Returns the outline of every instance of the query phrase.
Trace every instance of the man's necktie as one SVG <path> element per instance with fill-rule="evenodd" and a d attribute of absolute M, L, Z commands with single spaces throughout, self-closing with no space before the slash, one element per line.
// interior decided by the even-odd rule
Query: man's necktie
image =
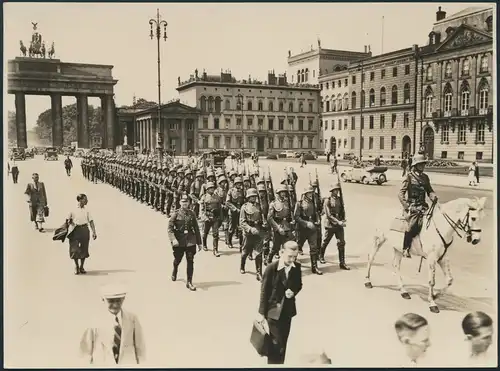
<path fill-rule="evenodd" d="M 120 350 L 121 338 L 122 329 L 117 316 L 115 316 L 114 334 L 113 345 L 113 352 L 116 364 L 117 362 L 118 364 Z"/>

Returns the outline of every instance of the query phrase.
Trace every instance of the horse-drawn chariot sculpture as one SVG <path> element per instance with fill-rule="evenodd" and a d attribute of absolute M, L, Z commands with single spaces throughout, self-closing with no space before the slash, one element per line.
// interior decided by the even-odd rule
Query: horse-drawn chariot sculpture
<path fill-rule="evenodd" d="M 27 49 L 22 40 L 20 42 L 20 48 L 21 54 L 24 58 L 28 54 L 28 58 L 46 58 L 46 53 L 48 56 L 51 60 L 55 55 L 55 47 L 53 41 L 51 47 L 47 52 L 46 48 L 45 43 L 42 39 L 42 35 L 37 31 L 37 23 L 32 22 L 33 28 L 32 38 Z"/>

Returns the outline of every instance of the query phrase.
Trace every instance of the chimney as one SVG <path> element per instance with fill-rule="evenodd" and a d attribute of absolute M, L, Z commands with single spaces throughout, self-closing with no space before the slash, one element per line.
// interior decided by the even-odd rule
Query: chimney
<path fill-rule="evenodd" d="M 364 45 L 364 53 L 367 53 L 367 45 Z"/>
<path fill-rule="evenodd" d="M 441 5 L 440 7 L 439 5 L 438 10 L 436 13 L 436 21 L 440 21 L 444 19 L 446 16 L 446 12 L 441 10 Z"/>

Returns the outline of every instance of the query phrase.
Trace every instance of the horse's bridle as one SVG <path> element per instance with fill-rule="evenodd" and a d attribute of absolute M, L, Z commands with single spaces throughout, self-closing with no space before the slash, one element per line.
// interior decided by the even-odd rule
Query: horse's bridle
<path fill-rule="evenodd" d="M 459 231 L 463 231 L 468 238 L 472 235 L 473 232 L 477 233 L 481 233 L 483 231 L 480 229 L 472 229 L 470 223 L 470 211 L 476 211 L 477 209 L 469 206 L 466 214 L 463 219 L 459 219 L 457 222 L 453 221 L 449 215 L 442 211 L 438 203 L 438 209 L 442 212 L 443 216 L 448 223 L 452 228 L 459 238 L 463 238 Z M 432 205 L 427 214 L 429 217 L 427 223 L 427 229 L 428 227 L 435 207 L 438 201 L 432 203 Z"/>

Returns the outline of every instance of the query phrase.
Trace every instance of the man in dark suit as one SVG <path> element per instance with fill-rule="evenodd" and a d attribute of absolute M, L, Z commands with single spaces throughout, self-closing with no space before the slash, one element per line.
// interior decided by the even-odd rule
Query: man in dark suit
<path fill-rule="evenodd" d="M 283 246 L 280 259 L 268 265 L 263 276 L 261 290 L 259 312 L 259 318 L 270 335 L 272 340 L 272 344 L 268 352 L 268 364 L 284 364 L 287 344 L 290 331 L 292 318 L 297 314 L 295 300 L 296 295 L 301 291 L 302 287 L 301 264 L 296 261 L 299 250 L 296 241 L 288 241 Z"/>

